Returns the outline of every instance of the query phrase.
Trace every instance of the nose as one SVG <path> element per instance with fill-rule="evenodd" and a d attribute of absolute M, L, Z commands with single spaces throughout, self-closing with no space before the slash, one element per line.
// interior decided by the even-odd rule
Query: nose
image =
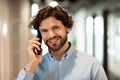
<path fill-rule="evenodd" d="M 53 38 L 55 35 L 56 34 L 52 31 L 49 31 L 48 35 L 48 39 Z"/>

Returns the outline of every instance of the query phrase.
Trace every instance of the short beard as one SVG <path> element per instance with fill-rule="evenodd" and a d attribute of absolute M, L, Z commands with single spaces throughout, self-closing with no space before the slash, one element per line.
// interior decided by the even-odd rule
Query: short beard
<path fill-rule="evenodd" d="M 49 50 L 54 52 L 59 50 L 63 47 L 67 40 L 67 36 L 65 36 L 62 40 L 62 37 L 60 36 L 55 36 L 55 37 L 50 39 L 45 42 L 47 43 L 45 43 L 48 47 Z M 53 45 L 54 47 L 49 46 L 48 43 L 49 40 L 54 39 L 55 38 L 59 38 L 60 39 L 60 43 L 58 45 L 56 44 Z"/>

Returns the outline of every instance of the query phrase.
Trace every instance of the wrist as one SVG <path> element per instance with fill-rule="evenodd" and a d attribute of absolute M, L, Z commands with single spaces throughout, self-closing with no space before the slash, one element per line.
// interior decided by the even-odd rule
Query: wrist
<path fill-rule="evenodd" d="M 28 63 L 25 67 L 24 69 L 26 72 L 35 73 L 35 71 L 38 65 L 38 63 L 36 63 L 32 61 L 33 62 Z"/>

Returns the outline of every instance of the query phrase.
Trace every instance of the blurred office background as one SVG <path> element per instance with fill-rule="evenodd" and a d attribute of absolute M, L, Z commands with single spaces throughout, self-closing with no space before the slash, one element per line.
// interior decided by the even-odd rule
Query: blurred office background
<path fill-rule="evenodd" d="M 97 58 L 103 66 L 107 75 L 109 80 L 120 80 L 120 29 L 120 0 L 56 0 L 56 1 L 70 12 L 74 19 L 74 23 L 73 28 L 69 35 L 69 40 L 73 43 L 76 48 L 80 50 L 88 53 L 88 54 Z M 27 51 L 28 41 L 31 37 L 31 33 L 34 34 L 34 31 L 33 31 L 28 28 L 28 24 L 31 19 L 31 17 L 35 15 L 40 8 L 47 4 L 53 0 L 0 0 L 0 80 L 14 80 L 20 70 L 21 69 L 28 63 L 29 59 L 29 57 Z"/>

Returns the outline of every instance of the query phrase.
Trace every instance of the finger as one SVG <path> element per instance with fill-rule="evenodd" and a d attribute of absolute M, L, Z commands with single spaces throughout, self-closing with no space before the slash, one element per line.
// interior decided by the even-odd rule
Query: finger
<path fill-rule="evenodd" d="M 32 40 L 29 40 L 29 45 L 35 44 L 40 45 L 42 44 L 38 41 L 34 39 L 30 39 Z"/>
<path fill-rule="evenodd" d="M 35 41 L 38 41 L 40 39 L 38 38 L 33 38 L 29 40 L 29 43 L 31 43 Z"/>
<path fill-rule="evenodd" d="M 39 40 L 39 38 L 37 37 L 33 38 L 30 40 Z"/>
<path fill-rule="evenodd" d="M 41 52 L 41 48 L 38 45 L 34 44 L 28 47 L 28 52 L 29 52 L 29 54 L 31 57 L 33 56 L 34 58 L 36 55 L 35 55 L 35 51 L 34 51 L 36 47 L 36 49 L 40 50 L 40 52 Z M 40 54 L 41 54 L 41 53 Z"/>
<path fill-rule="evenodd" d="M 30 45 L 34 44 L 41 45 L 40 42 L 32 40 L 30 40 L 29 42 L 29 46 Z"/>
<path fill-rule="evenodd" d="M 34 49 L 35 48 L 39 50 L 42 49 L 38 46 L 40 45 L 34 44 L 30 46 L 32 47 L 30 48 Z"/>
<path fill-rule="evenodd" d="M 42 54 L 43 50 L 41 49 L 40 51 L 40 55 L 35 54 L 36 57 L 38 58 L 42 57 Z"/>
<path fill-rule="evenodd" d="M 34 44 L 34 48 L 37 48 L 39 51 L 41 49 L 39 45 Z"/>

